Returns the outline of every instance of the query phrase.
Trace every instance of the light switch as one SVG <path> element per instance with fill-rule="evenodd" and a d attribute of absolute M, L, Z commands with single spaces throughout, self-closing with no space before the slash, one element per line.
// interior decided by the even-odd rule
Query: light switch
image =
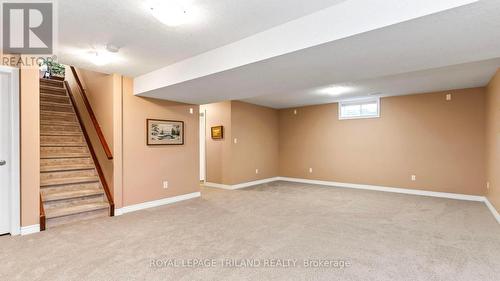
<path fill-rule="evenodd" d="M 452 99 L 452 94 L 446 94 L 446 101 L 451 101 Z"/>
<path fill-rule="evenodd" d="M 234 138 L 234 144 L 237 144 L 238 143 L 238 139 L 236 138 Z"/>

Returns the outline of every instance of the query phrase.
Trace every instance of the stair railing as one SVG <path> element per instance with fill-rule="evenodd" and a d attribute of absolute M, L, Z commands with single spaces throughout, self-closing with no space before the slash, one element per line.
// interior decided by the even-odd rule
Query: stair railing
<path fill-rule="evenodd" d="M 75 98 L 69 85 L 68 81 L 64 81 L 65 86 L 72 103 L 74 109 L 79 123 L 80 125 L 90 153 L 97 171 L 99 177 L 107 198 L 108 202 L 110 205 L 110 216 L 114 216 L 115 205 L 112 197 L 111 192 L 104 175 L 101 165 L 100 165 L 96 154 L 89 136 L 87 131 L 85 127 L 79 110 L 76 104 Z"/>
<path fill-rule="evenodd" d="M 95 115 L 93 110 L 87 97 L 87 95 L 75 68 L 76 67 L 70 66 L 72 73 L 81 93 L 83 101 L 90 117 L 92 123 L 96 131 L 98 137 L 106 155 L 109 160 L 113 160 L 113 157 L 112 153 L 103 133 Z"/>

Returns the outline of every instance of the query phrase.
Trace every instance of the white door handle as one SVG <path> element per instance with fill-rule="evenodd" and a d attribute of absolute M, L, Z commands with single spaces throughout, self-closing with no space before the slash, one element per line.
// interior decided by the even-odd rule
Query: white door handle
<path fill-rule="evenodd" d="M 4 160 L 0 160 L 0 166 L 2 166 L 6 165 L 6 161 Z"/>

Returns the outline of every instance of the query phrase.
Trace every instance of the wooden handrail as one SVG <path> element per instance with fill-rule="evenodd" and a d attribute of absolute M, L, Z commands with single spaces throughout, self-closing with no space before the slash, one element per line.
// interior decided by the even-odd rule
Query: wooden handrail
<path fill-rule="evenodd" d="M 97 133 L 99 139 L 106 155 L 109 160 L 113 159 L 113 156 L 109 146 L 106 140 L 99 124 L 96 118 L 85 91 L 74 66 L 70 66 L 72 72 L 78 86 L 82 95 L 82 98 L 84 102 L 86 108 L 89 114 L 90 118 Z"/>
<path fill-rule="evenodd" d="M 96 155 L 95 151 L 93 147 L 86 129 L 83 124 L 80 112 L 75 105 L 75 99 L 70 87 L 68 81 L 64 81 L 67 90 L 75 111 L 78 120 L 80 124 L 90 152 L 100 179 L 107 198 L 110 205 L 110 216 L 114 216 L 114 210 L 115 208 L 113 198 L 103 172 Z"/>
<path fill-rule="evenodd" d="M 43 204 L 42 197 L 40 193 L 40 231 L 44 231 L 46 228 L 46 217 Z"/>

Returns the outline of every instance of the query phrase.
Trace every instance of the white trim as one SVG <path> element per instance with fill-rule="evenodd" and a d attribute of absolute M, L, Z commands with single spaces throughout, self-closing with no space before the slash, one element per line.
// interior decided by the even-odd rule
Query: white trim
<path fill-rule="evenodd" d="M 231 185 L 220 184 L 218 183 L 205 182 L 202 184 L 206 187 L 209 187 L 222 189 L 229 190 L 233 190 L 233 189 Z"/>
<path fill-rule="evenodd" d="M 498 222 L 500 225 L 500 215 L 493 205 L 489 201 L 486 197 L 480 196 L 442 192 L 438 192 L 421 190 L 380 186 L 346 183 L 341 183 L 339 182 L 316 180 L 285 177 L 275 177 L 262 180 L 255 181 L 234 185 L 228 185 L 215 183 L 205 182 L 203 186 L 230 190 L 234 190 L 270 182 L 279 181 L 283 181 L 319 185 L 336 188 L 346 188 L 394 193 L 413 195 L 433 197 L 467 201 L 482 202 L 484 203 Z"/>
<path fill-rule="evenodd" d="M 368 185 L 336 182 L 328 181 L 314 180 L 284 177 L 280 177 L 280 180 L 285 181 L 303 183 L 320 185 L 334 187 L 357 189 L 386 192 L 406 194 L 424 196 L 444 198 L 471 201 L 484 202 L 484 196 L 478 196 L 461 194 L 420 190 L 402 188 L 386 187 L 382 186 Z"/>
<path fill-rule="evenodd" d="M 292 182 L 320 185 L 331 187 L 346 188 L 366 190 L 386 192 L 405 194 L 423 196 L 443 198 L 459 200 L 481 202 L 485 203 L 485 204 L 500 225 L 500 215 L 493 205 L 489 201 L 485 196 L 478 196 L 461 194 L 420 190 L 401 188 L 386 187 L 380 186 L 368 185 L 345 183 L 334 182 L 328 181 L 314 180 L 294 178 L 284 177 L 279 177 L 278 180 Z"/>
<path fill-rule="evenodd" d="M 10 178 L 11 182 L 9 206 L 10 204 L 10 235 L 18 235 L 21 233 L 20 216 L 20 137 L 20 106 L 19 101 L 20 95 L 19 88 L 19 69 L 7 66 L 0 66 L 0 72 L 5 73 L 10 76 L 10 92 L 9 90 L 10 98 L 10 103 L 9 107 L 11 124 L 10 129 L 11 141 L 10 139 L 11 149 L 10 148 L 11 154 L 9 157 L 10 162 L 9 164 L 11 173 Z"/>
<path fill-rule="evenodd" d="M 38 223 L 37 225 L 33 225 L 22 227 L 21 226 L 20 234 L 24 236 L 24 235 L 28 235 L 33 234 L 40 232 L 40 226 Z"/>
<path fill-rule="evenodd" d="M 172 197 L 162 199 L 153 201 L 146 202 L 138 204 L 127 206 L 115 210 L 115 216 L 119 216 L 128 213 L 146 209 L 157 207 L 182 201 L 191 199 L 196 198 L 201 196 L 201 192 L 193 192 L 195 193 L 191 193 L 183 195 Z"/>
<path fill-rule="evenodd" d="M 205 181 L 204 186 L 209 187 L 218 188 L 228 190 L 235 190 L 249 187 L 253 186 L 272 182 L 277 181 L 281 178 L 277 177 L 272 177 L 274 178 L 270 178 L 259 180 L 232 185 L 228 185 L 216 183 L 206 182 Z"/>
<path fill-rule="evenodd" d="M 497 221 L 500 225 L 500 215 L 496 209 L 486 197 L 485 196 L 485 201 L 484 201 L 486 205 Z"/>

